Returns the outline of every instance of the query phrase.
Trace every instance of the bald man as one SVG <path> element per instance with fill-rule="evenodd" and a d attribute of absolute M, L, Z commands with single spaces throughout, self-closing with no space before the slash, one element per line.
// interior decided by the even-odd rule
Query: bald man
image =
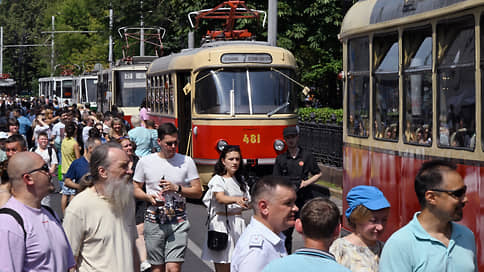
<path fill-rule="evenodd" d="M 49 169 L 40 155 L 32 152 L 20 152 L 15 154 L 10 158 L 7 171 L 9 176 L 12 188 L 12 195 L 3 208 L 9 208 L 19 215 L 23 222 L 19 222 L 10 214 L 0 214 L 0 246 L 0 271 L 66 271 L 76 265 L 71 249 L 61 225 L 55 215 L 40 205 L 41 201 L 53 188 L 50 179 Z"/>

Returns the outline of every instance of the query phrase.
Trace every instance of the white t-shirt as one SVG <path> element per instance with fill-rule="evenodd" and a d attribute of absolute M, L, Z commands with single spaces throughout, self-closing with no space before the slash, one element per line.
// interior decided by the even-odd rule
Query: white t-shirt
<path fill-rule="evenodd" d="M 65 124 L 61 122 L 59 122 L 54 125 L 52 130 L 51 137 L 55 137 L 54 142 L 57 148 L 57 144 L 59 148 L 64 137 L 65 128 Z"/>
<path fill-rule="evenodd" d="M 159 186 L 160 180 L 164 177 L 165 180 L 178 185 L 189 185 L 191 181 L 199 178 L 198 172 L 195 164 L 192 158 L 176 153 L 172 158 L 168 159 L 161 158 L 157 152 L 143 157 L 139 161 L 136 167 L 133 179 L 136 182 L 146 184 L 146 191 L 148 195 L 157 195 L 162 190 Z M 161 218 L 162 222 L 170 222 L 174 220 L 173 216 L 179 220 L 186 218 L 185 209 L 186 198 L 175 192 L 167 192 L 163 195 L 165 199 L 164 213 L 170 218 Z"/>
<path fill-rule="evenodd" d="M 55 150 L 55 149 L 52 148 L 51 161 L 49 155 L 48 148 L 47 148 L 44 150 L 42 150 L 38 147 L 36 147 L 34 152 L 40 155 L 43 159 L 48 165 L 50 167 L 52 166 L 50 165 L 56 164 L 57 166 L 58 162 L 57 156 Z"/>

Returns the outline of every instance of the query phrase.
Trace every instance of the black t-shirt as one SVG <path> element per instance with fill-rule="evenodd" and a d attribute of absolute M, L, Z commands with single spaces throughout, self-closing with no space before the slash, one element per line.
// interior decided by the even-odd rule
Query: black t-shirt
<path fill-rule="evenodd" d="M 312 176 L 321 172 L 311 152 L 306 151 L 299 146 L 299 151 L 294 159 L 287 150 L 286 152 L 277 156 L 273 171 L 273 175 L 278 176 L 287 176 L 296 187 L 298 188 L 302 180 L 308 179 L 310 172 Z"/>

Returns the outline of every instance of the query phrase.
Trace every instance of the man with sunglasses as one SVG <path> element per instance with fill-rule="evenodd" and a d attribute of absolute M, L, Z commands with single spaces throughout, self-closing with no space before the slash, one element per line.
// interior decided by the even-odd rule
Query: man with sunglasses
<path fill-rule="evenodd" d="M 19 152 L 12 156 L 8 165 L 8 171 L 13 195 L 3 207 L 14 211 L 21 220 L 16 219 L 13 214 L 0 214 L 0 250 L 0 271 L 66 271 L 76 264 L 69 244 L 60 222 L 53 213 L 41 205 L 41 201 L 53 188 L 50 178 L 49 168 L 40 155 L 32 152 Z"/>
<path fill-rule="evenodd" d="M 453 222 L 462 220 L 463 214 L 463 209 L 468 200 L 466 196 L 466 186 L 455 165 L 447 161 L 433 160 L 423 164 L 415 179 L 415 190 L 422 210 L 414 215 L 413 219 L 405 226 L 393 234 L 385 244 L 380 261 L 380 272 L 393 271 L 403 272 L 410 271 L 454 271 L 465 272 L 478 271 L 476 256 L 475 237 L 471 230 L 464 226 Z"/>
<path fill-rule="evenodd" d="M 134 177 L 134 194 L 137 199 L 146 201 L 149 205 L 145 214 L 144 231 L 148 260 L 151 265 L 152 272 L 167 271 L 165 272 L 181 271 L 181 266 L 184 260 L 184 255 L 187 245 L 188 231 L 190 227 L 185 211 L 186 205 L 186 197 L 198 199 L 202 196 L 202 191 L 198 171 L 192 158 L 177 153 L 178 137 L 178 130 L 172 123 L 164 123 L 158 127 L 158 142 L 162 151 L 142 157 L 136 167 Z M 146 184 L 146 193 L 142 190 L 144 184 Z"/>

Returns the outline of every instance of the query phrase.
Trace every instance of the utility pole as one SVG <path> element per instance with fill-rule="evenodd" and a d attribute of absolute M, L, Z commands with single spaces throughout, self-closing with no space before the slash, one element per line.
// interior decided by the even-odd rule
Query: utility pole
<path fill-rule="evenodd" d="M 141 14 L 140 19 L 141 19 L 140 22 L 140 56 L 144 56 L 144 30 L 143 13 L 143 0 L 140 0 L 140 10 Z"/>
<path fill-rule="evenodd" d="M 3 26 L 1 26 L 0 29 L 0 75 L 3 74 Z"/>
<path fill-rule="evenodd" d="M 51 77 L 53 77 L 55 71 L 54 64 L 55 51 L 54 50 L 54 42 L 55 24 L 55 18 L 56 17 L 52 16 L 52 25 L 51 42 Z"/>
<path fill-rule="evenodd" d="M 268 0 L 268 41 L 269 45 L 273 46 L 277 46 L 277 0 Z"/>
<path fill-rule="evenodd" d="M 110 2 L 109 13 L 109 54 L 108 59 L 109 63 L 109 67 L 112 68 L 113 64 L 113 44 L 112 37 L 113 19 L 113 13 L 112 2 Z"/>

